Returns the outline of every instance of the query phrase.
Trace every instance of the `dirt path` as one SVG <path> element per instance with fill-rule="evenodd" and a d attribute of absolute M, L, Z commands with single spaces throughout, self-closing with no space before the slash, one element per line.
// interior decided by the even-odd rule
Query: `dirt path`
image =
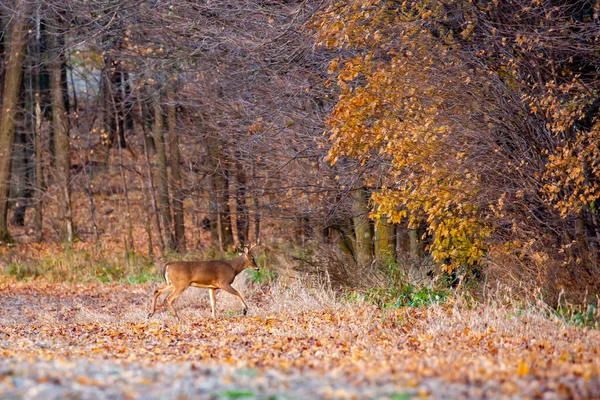
<path fill-rule="evenodd" d="M 541 311 L 528 312 L 488 306 L 469 310 L 451 302 L 440 306 L 381 311 L 368 304 L 336 301 L 327 293 L 298 288 L 292 291 L 277 290 L 267 293 L 246 291 L 251 310 L 247 317 L 241 317 L 236 299 L 226 294 L 218 295 L 219 320 L 210 319 L 208 298 L 204 290 L 189 290 L 176 305 L 187 322 L 179 325 L 163 310 L 148 322 L 145 317 L 152 287 L 148 285 L 93 284 L 72 286 L 41 283 L 0 282 L 0 397 L 7 398 L 385 398 L 399 399 L 420 396 L 436 398 L 600 398 L 600 335 L 598 331 L 575 328 L 545 317 Z"/>

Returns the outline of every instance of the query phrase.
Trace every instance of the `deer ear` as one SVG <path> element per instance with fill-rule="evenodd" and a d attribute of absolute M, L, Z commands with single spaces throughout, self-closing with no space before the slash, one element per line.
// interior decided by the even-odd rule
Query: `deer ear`
<path fill-rule="evenodd" d="M 234 250 L 236 253 L 240 253 L 243 251 L 238 247 L 236 246 Z"/>
<path fill-rule="evenodd" d="M 246 244 L 244 247 L 244 253 L 247 254 L 249 253 L 250 249 L 249 245 Z"/>

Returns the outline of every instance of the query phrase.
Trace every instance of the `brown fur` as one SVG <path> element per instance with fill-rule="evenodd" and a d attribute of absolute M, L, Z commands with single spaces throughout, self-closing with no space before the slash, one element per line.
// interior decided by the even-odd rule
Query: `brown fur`
<path fill-rule="evenodd" d="M 255 262 L 251 252 L 252 247 L 246 245 L 239 257 L 232 260 L 186 261 L 167 262 L 163 267 L 162 273 L 167 285 L 155 290 L 151 308 L 148 318 L 152 317 L 155 311 L 157 298 L 164 293 L 169 293 L 166 299 L 168 308 L 175 317 L 180 320 L 172 304 L 181 293 L 190 286 L 209 289 L 213 319 L 216 318 L 215 310 L 216 304 L 215 294 L 216 290 L 221 289 L 238 297 L 243 306 L 243 313 L 246 314 L 248 307 L 242 297 L 231 285 L 237 275 L 247 268 L 259 269 Z"/>

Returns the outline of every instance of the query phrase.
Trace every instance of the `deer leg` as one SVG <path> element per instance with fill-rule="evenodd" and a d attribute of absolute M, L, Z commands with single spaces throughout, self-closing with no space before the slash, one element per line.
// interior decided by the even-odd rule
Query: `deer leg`
<path fill-rule="evenodd" d="M 184 288 L 175 288 L 175 290 L 169 294 L 169 295 L 166 300 L 169 309 L 179 322 L 181 322 L 181 320 L 177 314 L 172 304 L 177 297 L 185 290 L 185 286 Z"/>
<path fill-rule="evenodd" d="M 157 298 L 164 293 L 172 290 L 174 288 L 173 287 L 170 283 L 162 288 L 158 289 L 160 288 L 155 289 L 151 307 L 151 311 L 148 315 L 147 318 L 149 318 L 153 316 L 155 312 Z"/>
<path fill-rule="evenodd" d="M 212 315 L 213 319 L 216 319 L 216 315 L 215 311 L 216 305 L 216 300 L 215 295 L 216 289 L 209 289 L 210 302 L 211 302 Z"/>
<path fill-rule="evenodd" d="M 241 303 L 243 307 L 243 312 L 242 310 L 243 315 L 246 315 L 248 306 L 247 305 L 242 297 L 239 292 L 230 285 L 225 285 L 227 286 L 222 286 L 221 289 L 222 289 L 229 293 L 234 295 L 238 298 Z"/>

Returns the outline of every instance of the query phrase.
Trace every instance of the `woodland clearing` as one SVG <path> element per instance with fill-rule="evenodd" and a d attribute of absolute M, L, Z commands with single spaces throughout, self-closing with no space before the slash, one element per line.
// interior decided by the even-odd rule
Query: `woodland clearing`
<path fill-rule="evenodd" d="M 325 289 L 313 289 L 297 284 L 287 287 L 277 284 L 261 289 L 241 282 L 250 309 L 247 317 L 242 316 L 234 296 L 218 293 L 218 320 L 211 319 L 207 290 L 189 289 L 176 302 L 184 321 L 179 325 L 162 304 L 154 318 L 146 320 L 151 293 L 156 283 L 134 284 L 103 283 L 61 284 L 33 280 L 23 282 L 4 277 L 0 284 L 0 398 L 391 398 L 596 398 L 600 397 L 599 330 L 574 326 L 550 314 L 543 305 L 470 304 L 466 300 L 453 298 L 426 306 L 382 310 L 367 302 L 337 295 Z"/>

